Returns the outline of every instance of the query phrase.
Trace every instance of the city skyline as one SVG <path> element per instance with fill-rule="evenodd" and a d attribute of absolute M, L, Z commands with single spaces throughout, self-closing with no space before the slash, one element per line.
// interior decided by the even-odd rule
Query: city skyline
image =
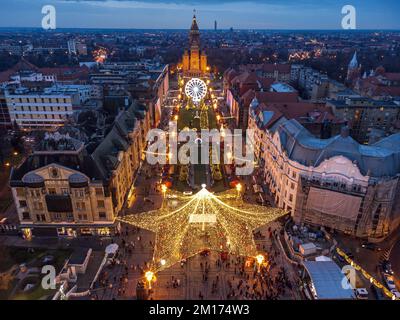
<path fill-rule="evenodd" d="M 218 28 L 223 29 L 244 29 L 299 30 L 336 30 L 341 29 L 341 22 L 344 15 L 341 12 L 343 6 L 349 4 L 354 6 L 357 11 L 357 29 L 363 30 L 382 29 L 400 29 L 400 23 L 395 15 L 400 6 L 396 1 L 389 0 L 382 4 L 378 1 L 352 1 L 354 2 L 324 0 L 317 3 L 310 1 L 288 1 L 226 0 L 219 3 L 215 1 L 204 1 L 162 0 L 158 1 L 104 0 L 36 0 L 32 1 L 22 0 L 11 1 L 5 0 L 2 5 L 3 12 L 8 12 L 0 22 L 0 27 L 40 27 L 43 15 L 40 11 L 44 5 L 54 5 L 57 11 L 57 28 L 150 29 L 186 29 L 189 22 L 188 18 L 195 8 L 200 18 L 199 24 L 201 29 L 213 29 L 214 21 L 218 21 Z"/>

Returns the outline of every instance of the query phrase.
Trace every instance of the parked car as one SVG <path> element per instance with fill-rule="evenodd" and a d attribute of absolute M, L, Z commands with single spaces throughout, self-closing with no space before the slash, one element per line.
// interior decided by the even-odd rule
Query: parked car
<path fill-rule="evenodd" d="M 382 270 L 385 274 L 394 275 L 394 271 L 392 269 L 390 262 L 386 260 L 382 264 Z"/>
<path fill-rule="evenodd" d="M 384 278 L 388 288 L 390 289 L 388 290 L 391 290 L 396 289 L 396 288 L 393 277 L 391 275 L 385 274 L 384 273 Z"/>
<path fill-rule="evenodd" d="M 397 298 L 395 299 L 400 299 L 400 293 L 396 290 L 398 289 L 394 289 L 390 291 L 392 292 L 392 294 Z"/>
<path fill-rule="evenodd" d="M 359 289 L 355 289 L 355 295 L 358 300 L 368 300 L 369 295 L 367 289 L 365 288 L 357 288 Z"/>
<path fill-rule="evenodd" d="M 366 242 L 366 243 L 361 244 L 362 248 L 367 249 L 373 251 L 381 251 L 382 249 L 380 247 L 373 243 Z"/>

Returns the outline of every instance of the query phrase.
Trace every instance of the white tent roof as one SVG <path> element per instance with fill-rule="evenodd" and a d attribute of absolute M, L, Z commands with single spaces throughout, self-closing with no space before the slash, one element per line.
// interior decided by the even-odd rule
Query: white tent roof
<path fill-rule="evenodd" d="M 352 289 L 347 289 L 343 288 L 342 283 L 345 276 L 341 271 L 341 270 L 335 262 L 331 261 L 304 261 L 303 264 L 307 271 L 312 281 L 316 291 L 317 299 L 330 299 L 334 300 L 339 299 L 352 299 L 354 298 Z"/>
<path fill-rule="evenodd" d="M 108 245 L 105 250 L 106 254 L 115 254 L 117 251 L 119 247 L 118 244 L 113 243 L 113 244 Z"/>

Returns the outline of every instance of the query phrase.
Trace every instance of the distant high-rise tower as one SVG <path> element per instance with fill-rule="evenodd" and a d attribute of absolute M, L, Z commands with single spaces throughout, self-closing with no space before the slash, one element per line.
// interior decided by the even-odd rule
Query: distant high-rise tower
<path fill-rule="evenodd" d="M 195 13 L 193 16 L 192 23 L 189 35 L 189 42 L 190 50 L 185 50 L 182 61 L 183 71 L 185 75 L 190 76 L 200 76 L 207 72 L 207 55 L 201 50 L 200 43 L 200 34 L 199 29 Z"/>
<path fill-rule="evenodd" d="M 217 31 L 217 22 L 215 19 L 214 24 L 214 30 Z"/>

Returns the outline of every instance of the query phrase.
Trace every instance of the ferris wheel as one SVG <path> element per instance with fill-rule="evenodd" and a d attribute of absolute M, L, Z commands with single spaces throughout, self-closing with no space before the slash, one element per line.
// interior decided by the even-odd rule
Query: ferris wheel
<path fill-rule="evenodd" d="M 185 92 L 187 96 L 191 98 L 193 102 L 197 103 L 201 101 L 206 95 L 207 91 L 207 87 L 205 82 L 203 80 L 196 78 L 192 78 L 192 79 L 188 81 L 185 87 Z"/>

